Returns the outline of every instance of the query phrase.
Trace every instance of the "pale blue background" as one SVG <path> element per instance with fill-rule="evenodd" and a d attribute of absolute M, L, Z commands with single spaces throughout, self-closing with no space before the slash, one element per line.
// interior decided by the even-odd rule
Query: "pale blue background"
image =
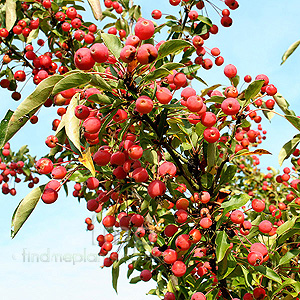
<path fill-rule="evenodd" d="M 91 299 L 136 300 L 145 298 L 145 292 L 154 287 L 154 282 L 129 285 L 125 273 L 128 267 L 124 266 L 119 282 L 119 295 L 115 294 L 111 284 L 110 270 L 98 268 L 103 262 L 45 262 L 33 263 L 23 262 L 22 252 L 37 254 L 42 260 L 48 258 L 44 255 L 49 249 L 50 254 L 67 255 L 84 255 L 84 251 L 90 255 L 88 259 L 93 260 L 99 248 L 92 244 L 92 233 L 85 231 L 84 219 L 92 214 L 86 210 L 84 203 L 80 204 L 72 197 L 65 197 L 62 190 L 58 201 L 52 205 L 39 204 L 28 221 L 14 240 L 10 240 L 10 224 L 11 216 L 18 203 L 29 191 L 26 187 L 19 186 L 16 197 L 1 195 L 0 230 L 0 281 L 1 299 L 12 300 L 26 299 L 37 300 L 70 299 L 74 300 Z M 300 50 L 293 55 L 284 65 L 280 66 L 281 56 L 290 44 L 299 38 L 299 14 L 300 4 L 298 0 L 284 1 L 240 1 L 240 8 L 231 13 L 234 21 L 232 28 L 220 28 L 220 34 L 211 38 L 205 45 L 211 48 L 216 46 L 220 48 L 226 64 L 231 63 L 236 65 L 241 76 L 248 74 L 254 77 L 258 74 L 265 73 L 290 103 L 292 108 L 300 115 L 299 98 L 300 87 L 299 82 Z M 25 144 L 29 144 L 32 154 L 40 156 L 49 151 L 43 141 L 51 133 L 51 125 L 56 109 L 43 108 L 39 115 L 42 121 L 36 125 L 29 124 L 10 142 L 14 150 Z M 263 121 L 263 126 L 268 132 L 267 139 L 262 146 L 272 152 L 274 156 L 266 156 L 261 159 L 264 168 L 271 164 L 277 168 L 277 157 L 281 146 L 298 132 L 286 121 L 275 115 L 272 124 Z M 173 9 L 163 1 L 138 1 L 143 7 L 144 17 L 148 19 L 153 8 L 161 9 L 163 13 L 170 13 Z M 215 67 L 210 71 L 201 70 L 200 75 L 211 85 L 219 82 L 227 84 L 226 78 L 222 75 L 223 69 Z M 1 119 L 9 108 L 14 110 L 18 104 L 14 102 L 6 91 L 1 89 Z M 32 91 L 33 85 L 28 85 L 24 90 L 22 99 Z M 214 11 L 210 11 L 210 16 L 219 25 L 219 19 Z M 96 234 L 105 232 L 96 225 Z M 201 90 L 203 86 L 193 86 Z"/>

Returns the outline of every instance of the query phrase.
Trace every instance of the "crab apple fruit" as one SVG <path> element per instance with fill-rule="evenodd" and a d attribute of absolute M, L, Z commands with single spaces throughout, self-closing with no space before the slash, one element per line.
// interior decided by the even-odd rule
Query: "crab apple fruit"
<path fill-rule="evenodd" d="M 84 105 L 79 105 L 75 107 L 75 116 L 79 119 L 83 120 L 88 119 L 86 118 L 90 115 L 90 111 L 88 107 Z"/>
<path fill-rule="evenodd" d="M 147 96 L 140 96 L 136 101 L 136 109 L 139 113 L 143 114 L 147 114 L 151 112 L 153 108 L 153 101 Z"/>
<path fill-rule="evenodd" d="M 236 115 L 238 113 L 240 109 L 240 105 L 236 98 L 227 98 L 222 102 L 221 107 L 222 111 L 227 115 Z"/>
<path fill-rule="evenodd" d="M 158 196 L 162 196 L 166 191 L 166 184 L 159 180 L 153 180 L 149 185 L 147 189 L 149 194 L 151 198 L 154 198 Z"/>
<path fill-rule="evenodd" d="M 202 125 L 204 125 L 206 127 L 211 127 L 216 124 L 217 119 L 215 114 L 211 112 L 206 112 L 201 115 L 201 121 Z"/>
<path fill-rule="evenodd" d="M 255 80 L 264 80 L 264 82 L 263 86 L 267 86 L 269 83 L 269 78 L 264 74 L 259 74 L 261 75 L 257 75 L 255 78 Z"/>
<path fill-rule="evenodd" d="M 262 220 L 264 221 L 261 221 L 258 227 L 259 227 L 259 231 L 263 233 L 268 233 L 272 230 L 273 226 L 273 225 L 270 221 L 266 220 Z"/>
<path fill-rule="evenodd" d="M 188 16 L 190 20 L 196 20 L 198 17 L 199 16 L 197 11 L 191 10 L 190 12 L 189 10 Z"/>
<path fill-rule="evenodd" d="M 157 243 L 156 242 L 158 238 L 158 235 L 154 232 L 153 232 L 149 234 L 148 237 L 149 241 L 153 243 Z"/>
<path fill-rule="evenodd" d="M 253 294 L 254 299 L 259 300 L 261 300 L 265 298 L 266 296 L 266 292 L 263 288 L 259 287 L 256 287 L 255 289 L 254 287 Z"/>
<path fill-rule="evenodd" d="M 162 12 L 160 10 L 154 9 L 156 10 L 153 10 L 151 14 L 152 18 L 156 19 L 160 19 L 162 16 Z"/>
<path fill-rule="evenodd" d="M 189 236 L 192 243 L 194 244 L 198 243 L 201 239 L 202 236 L 199 230 L 195 228 L 193 229 L 189 232 Z"/>
<path fill-rule="evenodd" d="M 234 210 L 231 214 L 230 217 L 231 221 L 236 224 L 242 224 L 244 221 L 244 213 L 242 211 L 238 210 Z"/>
<path fill-rule="evenodd" d="M 125 45 L 130 45 L 136 48 L 137 48 L 141 41 L 136 35 L 132 35 L 128 37 L 125 42 Z"/>
<path fill-rule="evenodd" d="M 134 227 L 140 227 L 142 226 L 144 222 L 144 218 L 143 216 L 138 214 L 133 214 L 130 220 L 130 221 Z"/>
<path fill-rule="evenodd" d="M 42 201 L 47 204 L 49 204 L 53 203 L 58 199 L 58 195 L 57 191 L 51 188 L 46 188 L 43 193 L 42 196 Z"/>
<path fill-rule="evenodd" d="M 70 7 L 66 10 L 66 14 L 68 18 L 73 19 L 77 16 L 77 12 L 75 8 L 74 7 Z"/>
<path fill-rule="evenodd" d="M 156 48 L 153 45 L 149 44 L 144 44 L 138 48 L 136 57 L 139 63 L 143 65 L 149 64 L 156 60 L 156 59 L 158 56 L 158 52 Z"/>
<path fill-rule="evenodd" d="M 164 299 L 162 300 L 176 300 L 175 294 L 171 292 L 167 292 L 164 296 Z"/>
<path fill-rule="evenodd" d="M 253 199 L 251 204 L 254 211 L 258 212 L 262 212 L 265 208 L 265 202 L 263 200 L 257 199 Z"/>
<path fill-rule="evenodd" d="M 251 293 L 247 293 L 243 296 L 243 300 L 253 300 L 253 295 Z"/>
<path fill-rule="evenodd" d="M 115 225 L 116 219 L 114 216 L 108 215 L 109 216 L 105 216 L 102 221 L 103 226 L 107 228 L 110 228 L 114 226 Z"/>
<path fill-rule="evenodd" d="M 255 251 L 260 253 L 264 256 L 266 256 L 268 253 L 267 247 L 264 244 L 260 243 L 253 243 L 250 248 L 250 251 Z"/>
<path fill-rule="evenodd" d="M 47 158 L 40 158 L 36 163 L 36 168 L 39 174 L 48 174 L 52 172 L 53 168 L 53 164 L 51 160 Z"/>
<path fill-rule="evenodd" d="M 109 54 L 108 49 L 104 44 L 98 43 L 96 43 L 92 45 L 90 49 L 91 56 L 95 62 L 99 63 L 103 63 L 107 61 Z"/>
<path fill-rule="evenodd" d="M 211 128 L 206 128 L 203 133 L 204 139 L 209 143 L 213 143 L 219 140 L 220 136 L 220 134 L 219 130 L 215 127 L 209 127 Z"/>
<path fill-rule="evenodd" d="M 175 74 L 173 78 L 173 82 L 176 86 L 176 87 L 180 88 L 186 85 L 187 81 L 186 76 L 184 73 L 179 72 Z"/>
<path fill-rule="evenodd" d="M 81 70 L 89 70 L 94 67 L 95 63 L 95 61 L 92 56 L 91 54 L 91 50 L 87 48 L 81 48 L 77 50 L 74 56 L 74 62 L 76 67 Z"/>
<path fill-rule="evenodd" d="M 53 135 L 49 135 L 51 136 L 48 136 L 45 142 L 46 144 L 49 148 L 53 148 L 56 147 L 58 140 L 59 139 L 55 136 Z"/>
<path fill-rule="evenodd" d="M 114 153 L 111 156 L 110 161 L 111 165 L 113 165 L 122 166 L 125 162 L 126 158 L 124 153 L 120 151 L 118 151 Z"/>
<path fill-rule="evenodd" d="M 97 178 L 93 177 L 89 177 L 86 181 L 87 188 L 91 190 L 94 190 L 98 188 L 99 186 L 99 180 Z"/>
<path fill-rule="evenodd" d="M 136 160 L 142 157 L 143 153 L 143 148 L 141 146 L 137 145 L 135 145 L 131 146 L 128 150 L 128 154 L 131 159 Z"/>
<path fill-rule="evenodd" d="M 173 274 L 177 277 L 181 277 L 186 273 L 186 269 L 187 269 L 185 264 L 182 261 L 178 260 L 174 262 L 172 266 L 172 270 Z"/>
<path fill-rule="evenodd" d="M 128 63 L 132 62 L 135 58 L 136 52 L 136 48 L 134 46 L 130 45 L 125 45 L 122 49 L 120 53 L 120 58 L 123 62 Z"/>
<path fill-rule="evenodd" d="M 228 16 L 223 16 L 221 19 L 221 24 L 225 27 L 229 27 L 231 26 L 233 22 L 231 18 Z"/>
<path fill-rule="evenodd" d="M 95 199 L 91 199 L 87 201 L 87 209 L 90 211 L 95 211 L 99 206 L 99 204 L 97 200 Z"/>
<path fill-rule="evenodd" d="M 201 203 L 205 204 L 209 202 L 210 200 L 210 196 L 209 192 L 205 191 L 202 191 L 200 195 L 200 199 L 199 199 Z"/>
<path fill-rule="evenodd" d="M 265 103 L 266 107 L 269 109 L 273 109 L 275 105 L 275 101 L 272 99 L 268 99 Z"/>
<path fill-rule="evenodd" d="M 209 228 L 212 224 L 212 222 L 211 218 L 205 217 L 201 219 L 200 222 L 200 226 L 205 229 Z"/>
<path fill-rule="evenodd" d="M 263 256 L 260 252 L 254 251 L 252 251 L 248 254 L 247 259 L 250 265 L 254 266 L 258 266 L 262 264 L 263 262 Z"/>
<path fill-rule="evenodd" d="M 142 167 L 138 167 L 140 168 L 136 168 L 132 173 L 132 178 L 137 182 L 147 182 L 149 178 L 149 177 L 148 173 L 146 169 Z M 124 166 L 123 167 L 124 169 Z"/>
<path fill-rule="evenodd" d="M 151 271 L 147 270 L 142 270 L 144 271 L 141 271 L 140 275 L 140 279 L 143 281 L 147 282 L 148 281 L 152 278 L 152 274 Z"/>
<path fill-rule="evenodd" d="M 175 218 L 177 222 L 181 224 L 186 222 L 188 217 L 188 213 L 184 210 L 182 209 L 180 209 L 176 211 L 175 214 Z"/>
<path fill-rule="evenodd" d="M 169 226 L 168 224 L 164 230 L 164 234 L 168 237 L 171 237 L 178 231 L 178 227 L 177 226 L 173 224 L 169 224 Z"/>
<path fill-rule="evenodd" d="M 60 179 L 64 178 L 67 173 L 67 171 L 65 167 L 61 166 L 59 166 L 55 167 L 52 171 L 51 174 L 54 179 Z"/>
<path fill-rule="evenodd" d="M 175 250 L 171 249 L 166 249 L 168 250 L 165 250 L 162 254 L 164 262 L 168 264 L 173 264 L 177 259 L 177 252 Z"/>
<path fill-rule="evenodd" d="M 94 154 L 93 159 L 93 161 L 99 166 L 103 166 L 107 165 L 110 161 L 111 157 L 111 155 L 108 151 L 104 150 L 99 150 Z"/>
<path fill-rule="evenodd" d="M 168 104 L 172 99 L 173 95 L 169 89 L 165 87 L 159 87 L 156 92 L 156 97 L 158 101 L 162 104 Z"/>
<path fill-rule="evenodd" d="M 98 118 L 94 117 L 89 117 L 83 122 L 82 127 L 83 127 L 85 132 L 92 134 L 98 132 L 100 130 L 101 126 L 101 122 Z"/>
<path fill-rule="evenodd" d="M 181 93 L 181 97 L 185 100 L 186 100 L 190 97 L 192 96 L 196 96 L 197 92 L 196 94 L 196 90 L 190 87 L 187 87 L 183 89 Z"/>
<path fill-rule="evenodd" d="M 203 101 L 201 97 L 197 96 L 190 96 L 187 100 L 187 108 L 192 112 L 197 112 L 201 110 L 203 106 Z"/>
<path fill-rule="evenodd" d="M 141 19 L 136 23 L 134 30 L 135 31 L 135 35 L 141 40 L 147 40 L 151 38 L 153 36 L 155 29 L 153 22 L 151 20 Z"/>
<path fill-rule="evenodd" d="M 15 80 L 22 82 L 25 81 L 26 77 L 25 72 L 21 70 L 19 70 L 15 72 L 14 75 Z"/>
<path fill-rule="evenodd" d="M 224 72 L 225 76 L 229 78 L 232 78 L 236 76 L 237 74 L 237 70 L 235 66 L 231 64 L 230 64 L 226 66 L 225 65 Z"/>
<path fill-rule="evenodd" d="M 161 176 L 165 176 L 167 175 L 171 178 L 175 176 L 177 171 L 176 166 L 171 162 L 167 162 L 162 163 L 160 167 L 158 169 L 158 174 Z"/>
<path fill-rule="evenodd" d="M 181 234 L 183 235 L 180 235 L 176 238 L 175 243 L 176 246 L 179 250 L 184 251 L 189 249 L 192 243 L 191 242 L 189 238 L 189 235 L 185 234 Z"/>
<path fill-rule="evenodd" d="M 185 198 L 181 198 L 176 201 L 176 206 L 177 210 L 184 209 L 182 210 L 187 210 L 187 209 L 189 205 L 189 200 Z"/>
<path fill-rule="evenodd" d="M 191 298 L 191 300 L 206 300 L 206 298 L 204 294 L 200 292 L 197 292 L 193 294 Z"/>

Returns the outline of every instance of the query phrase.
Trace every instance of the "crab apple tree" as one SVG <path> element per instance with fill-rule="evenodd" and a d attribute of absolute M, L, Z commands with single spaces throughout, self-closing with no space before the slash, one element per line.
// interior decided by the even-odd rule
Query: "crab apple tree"
<path fill-rule="evenodd" d="M 101 232 L 96 239 L 104 267 L 112 269 L 112 284 L 116 292 L 120 268 L 127 263 L 129 283 L 142 285 L 151 280 L 158 283 L 149 293 L 165 300 L 258 299 L 297 299 L 300 288 L 299 266 L 300 152 L 297 148 L 300 141 L 299 134 L 285 144 L 279 154 L 280 165 L 289 158 L 291 165 L 280 172 L 270 166 L 265 173 L 259 168 L 260 160 L 271 153 L 263 147 L 267 134 L 261 123 L 263 117 L 270 119 L 275 112 L 300 130 L 299 118 L 266 74 L 244 75 L 244 83 L 239 82 L 239 68 L 222 56 L 222 45 L 214 45 L 210 38 L 219 32 L 219 26 L 230 27 L 239 4 L 237 0 L 215 1 L 189 1 L 171 0 L 167 3 L 179 12 L 175 16 L 156 9 L 150 14 L 154 20 L 143 18 L 140 5 L 123 0 L 90 1 L 96 22 L 86 21 L 79 13 L 80 7 L 67 1 L 16 2 L 9 16 L 1 9 L 0 43 L 2 62 L 0 87 L 12 91 L 12 98 L 16 101 L 21 100 L 23 87 L 31 81 L 36 86 L 33 92 L 23 100 L 15 111 L 8 111 L 0 125 L 0 182 L 3 194 L 17 194 L 10 181 L 20 182 L 19 174 L 24 175 L 30 189 L 40 181 L 36 174 L 49 182 L 35 188 L 21 201 L 12 218 L 12 236 L 14 238 L 38 203 L 52 205 L 61 200 L 64 189 L 71 185 L 73 197 L 86 202 L 86 230 L 96 232 L 95 219 L 101 224 Z M 44 122 L 37 117 L 41 109 L 53 114 L 52 131 L 44 138 L 49 150 L 41 159 L 30 156 L 25 146 L 16 153 L 11 152 L 9 141 L 29 121 L 33 124 Z M 204 79 L 207 72 L 219 72 L 223 75 L 223 82 L 208 86 Z M 216 16 L 202 16 L 209 6 L 223 13 Z M 17 47 L 21 41 L 25 47 Z"/>

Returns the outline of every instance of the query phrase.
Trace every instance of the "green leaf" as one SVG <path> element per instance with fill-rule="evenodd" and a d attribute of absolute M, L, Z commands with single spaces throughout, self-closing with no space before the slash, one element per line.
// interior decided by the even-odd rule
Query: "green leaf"
<path fill-rule="evenodd" d="M 117 293 L 117 284 L 119 276 L 119 266 L 116 261 L 113 263 L 112 270 L 112 283 L 113 287 Z"/>
<path fill-rule="evenodd" d="M 140 276 L 135 276 L 137 277 L 132 278 L 129 283 L 134 284 L 140 281 L 141 281 Z"/>
<path fill-rule="evenodd" d="M 2 146 L 13 137 L 20 128 L 24 126 L 31 116 L 35 114 L 37 110 L 41 107 L 51 94 L 53 87 L 57 82 L 64 77 L 60 75 L 53 75 L 43 80 L 36 88 L 34 92 L 30 94 L 27 98 L 25 98 L 15 111 L 11 117 L 8 124 L 7 129 L 5 132 L 5 137 L 2 141 L 0 147 L 4 147 Z"/>
<path fill-rule="evenodd" d="M 3 141 L 5 137 L 5 133 L 6 133 L 9 122 L 10 119 L 14 112 L 12 110 L 8 110 L 5 116 L 2 120 L 0 124 L 0 143 L 2 146 L 3 142 Z"/>
<path fill-rule="evenodd" d="M 295 115 L 294 111 L 290 110 L 289 107 L 289 103 L 287 101 L 281 94 L 277 93 L 273 96 L 273 98 L 277 104 L 284 113 L 288 115 Z"/>
<path fill-rule="evenodd" d="M 300 141 L 300 134 L 298 134 L 294 136 L 293 139 L 286 143 L 282 148 L 279 153 L 278 159 L 280 167 L 282 165 L 283 161 L 290 157 L 290 155 L 294 152 L 298 145 Z"/>
<path fill-rule="evenodd" d="M 204 23 L 210 26 L 211 28 L 212 26 L 213 25 L 211 20 L 207 17 L 205 17 L 201 15 L 199 15 L 198 17 L 198 21 L 199 20 Z"/>
<path fill-rule="evenodd" d="M 262 274 L 266 277 L 272 280 L 281 284 L 282 282 L 281 278 L 280 277 L 276 272 L 269 268 L 261 265 L 262 266 L 257 266 L 253 268 L 258 272 Z"/>
<path fill-rule="evenodd" d="M 184 67 L 185 65 L 181 63 L 168 62 L 168 63 L 163 64 L 162 67 L 170 71 L 176 69 Z"/>
<path fill-rule="evenodd" d="M 156 79 L 164 77 L 170 74 L 171 72 L 167 69 L 166 69 L 163 67 L 157 69 L 152 72 L 151 72 L 144 78 L 145 82 L 152 81 Z"/>
<path fill-rule="evenodd" d="M 245 194 L 240 194 L 238 195 L 234 195 L 229 199 L 231 200 L 222 203 L 221 208 L 225 209 L 224 210 L 223 213 L 224 215 L 228 212 L 239 208 L 246 204 L 249 201 L 250 197 L 249 195 Z"/>
<path fill-rule="evenodd" d="M 295 257 L 300 254 L 300 250 L 296 249 L 292 249 L 289 251 L 282 257 L 281 258 L 278 264 L 278 266 L 283 265 L 287 263 L 291 262 L 291 260 Z"/>
<path fill-rule="evenodd" d="M 273 294 L 273 296 L 281 292 L 287 287 L 291 288 L 295 290 L 297 294 L 300 293 L 300 282 L 298 282 L 291 278 L 284 278 L 283 282 L 277 289 Z M 295 298 L 290 298 L 293 299 Z"/>
<path fill-rule="evenodd" d="M 245 99 L 248 100 L 253 99 L 260 91 L 264 83 L 264 80 L 256 80 L 249 85 L 245 91 Z"/>
<path fill-rule="evenodd" d="M 209 98 L 206 102 L 208 102 L 211 103 L 209 102 L 221 104 L 226 98 L 221 96 L 213 96 Z"/>
<path fill-rule="evenodd" d="M 114 14 L 108 9 L 106 9 L 106 10 L 102 12 L 102 19 L 104 19 L 104 17 L 110 17 L 114 19 L 117 19 L 117 16 Z M 116 24 L 114 23 L 113 23 L 111 24 Z M 111 27 L 110 25 L 109 27 Z M 104 27 L 103 29 L 105 29 Z"/>
<path fill-rule="evenodd" d="M 226 183 L 231 181 L 231 180 L 235 175 L 237 171 L 237 166 L 235 165 L 229 165 L 226 169 L 222 174 L 220 179 L 219 186 L 220 186 Z"/>
<path fill-rule="evenodd" d="M 96 87 L 102 90 L 107 91 L 111 91 L 112 89 L 112 87 L 106 82 L 110 82 L 105 80 L 100 76 L 101 75 L 95 74 L 91 76 L 93 77 L 92 78 L 90 84 L 91 84 Z"/>
<path fill-rule="evenodd" d="M 199 137 L 202 137 L 205 129 L 207 128 L 203 125 L 202 124 L 200 121 L 199 123 L 197 123 L 195 127 L 195 131 Z"/>
<path fill-rule="evenodd" d="M 159 59 L 166 56 L 170 54 L 172 54 L 180 50 L 184 50 L 182 49 L 184 48 L 192 45 L 188 42 L 184 40 L 176 39 L 172 40 L 169 40 L 165 42 L 160 46 L 158 51 Z"/>
<path fill-rule="evenodd" d="M 294 127 L 300 131 L 300 118 L 297 117 L 292 115 L 285 115 L 285 117 Z"/>
<path fill-rule="evenodd" d="M 201 66 L 199 65 L 189 65 L 191 66 L 187 66 L 181 70 L 183 73 L 187 75 L 188 74 L 194 73 L 195 72 L 201 68 Z"/>
<path fill-rule="evenodd" d="M 86 84 L 90 82 L 92 77 L 89 73 L 81 72 L 77 72 L 75 73 L 71 73 L 69 76 L 68 73 L 66 73 L 64 78 L 62 79 L 57 83 L 55 85 L 53 89 L 52 94 L 55 95 L 65 90 L 72 88 L 77 88 L 82 85 Z"/>
<path fill-rule="evenodd" d="M 30 215 L 35 208 L 43 193 L 45 185 L 43 185 L 38 187 L 33 190 L 24 198 L 23 198 L 14 212 L 11 225 L 12 226 L 11 233 L 11 237 L 14 238 L 18 232 Z"/>
<path fill-rule="evenodd" d="M 102 16 L 102 12 L 101 5 L 99 0 L 88 0 L 88 2 L 92 10 L 94 16 L 96 20 L 101 20 Z"/>
<path fill-rule="evenodd" d="M 217 263 L 223 260 L 227 251 L 228 250 L 230 245 L 228 242 L 228 237 L 225 231 L 219 231 L 217 232 L 216 243 L 216 253 Z"/>
<path fill-rule="evenodd" d="M 300 43 L 300 40 L 299 40 L 295 42 L 286 50 L 287 51 L 283 54 L 282 59 L 281 65 L 285 62 L 290 55 L 296 50 Z"/>
<path fill-rule="evenodd" d="M 27 45 L 28 44 L 32 42 L 32 41 L 38 37 L 39 32 L 39 28 L 32 30 L 26 40 Z"/>
<path fill-rule="evenodd" d="M 295 223 L 298 218 L 299 217 L 294 216 L 293 218 L 287 221 L 280 226 L 278 228 L 276 232 L 277 236 L 278 237 L 283 234 L 290 229 L 293 228 L 293 227 Z"/>
<path fill-rule="evenodd" d="M 16 20 L 17 20 L 16 5 L 17 0 L 7 0 L 5 1 L 6 7 L 6 16 L 5 14 L 6 28 L 9 32 L 10 31 L 14 25 Z"/>
<path fill-rule="evenodd" d="M 80 119 L 78 119 L 75 115 L 75 107 L 80 104 L 79 103 L 80 97 L 80 93 L 76 93 L 72 98 L 66 112 L 63 116 L 58 128 L 57 131 L 60 131 L 64 126 L 68 139 L 70 140 L 80 153 L 81 153 L 80 137 Z"/>
<path fill-rule="evenodd" d="M 120 53 L 123 47 L 123 46 L 119 38 L 113 34 L 101 33 L 101 36 L 105 44 L 109 50 L 114 56 L 117 60 L 120 56 Z"/>
<path fill-rule="evenodd" d="M 237 74 L 236 76 L 230 79 L 234 87 L 237 87 L 239 83 L 240 79 L 240 78 Z"/>
<path fill-rule="evenodd" d="M 227 277 L 228 276 L 233 272 L 236 267 L 237 263 L 236 260 L 233 255 L 229 252 L 224 258 L 218 265 L 218 279 L 220 280 Z"/>
<path fill-rule="evenodd" d="M 206 96 L 209 91 L 214 90 L 219 87 L 221 86 L 221 84 L 217 84 L 215 85 L 214 85 L 205 89 L 204 88 L 201 92 L 201 97 L 202 97 Z"/>
<path fill-rule="evenodd" d="M 90 102 L 91 101 L 96 103 L 105 104 L 109 104 L 113 103 L 114 99 L 107 96 L 108 95 L 102 94 L 94 94 L 92 95 L 88 98 Z"/>

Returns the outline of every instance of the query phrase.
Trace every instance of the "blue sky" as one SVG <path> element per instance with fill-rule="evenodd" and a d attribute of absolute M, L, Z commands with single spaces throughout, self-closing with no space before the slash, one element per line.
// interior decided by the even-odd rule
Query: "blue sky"
<path fill-rule="evenodd" d="M 119 280 L 119 295 L 115 294 L 111 284 L 110 269 L 100 269 L 101 262 L 35 262 L 28 262 L 28 254 L 36 254 L 41 260 L 47 260 L 47 253 L 66 260 L 70 256 L 80 260 L 84 255 L 92 261 L 99 248 L 92 243 L 92 233 L 85 230 L 84 218 L 93 215 L 87 211 L 84 203 L 79 204 L 73 197 L 67 197 L 61 192 L 58 202 L 47 206 L 40 202 L 35 211 L 14 240 L 10 240 L 10 224 L 11 216 L 18 203 L 28 192 L 28 188 L 19 186 L 16 197 L 1 195 L 0 230 L 1 264 L 0 289 L 4 299 L 11 300 L 17 299 L 48 300 L 56 298 L 77 300 L 88 299 L 112 299 L 133 300 L 144 299 L 145 292 L 154 287 L 154 282 L 140 283 L 134 286 L 128 284 L 125 273 L 127 266 L 124 267 Z M 300 26 L 299 13 L 300 3 L 296 0 L 286 2 L 253 0 L 255 1 L 240 1 L 240 8 L 232 12 L 233 26 L 226 29 L 219 26 L 221 32 L 205 43 L 209 48 L 219 47 L 226 64 L 231 63 L 237 66 L 239 75 L 243 76 L 249 73 L 253 78 L 258 74 L 264 73 L 269 76 L 270 80 L 290 103 L 292 108 L 300 115 L 300 104 L 299 100 L 300 88 L 300 75 L 299 71 L 300 59 L 300 50 L 294 53 L 283 66 L 280 66 L 281 56 L 291 43 L 297 40 Z M 32 154 L 40 156 L 48 152 L 44 139 L 51 133 L 51 121 L 55 116 L 55 109 L 43 108 L 39 115 L 44 126 L 27 124 L 23 130 L 15 136 L 11 143 L 13 150 L 17 150 L 22 145 L 29 144 Z M 271 124 L 267 121 L 263 121 L 263 128 L 268 131 L 267 141 L 261 146 L 274 154 L 260 158 L 264 167 L 271 165 L 278 169 L 277 158 L 280 148 L 297 132 L 285 119 L 275 116 Z M 211 71 L 200 70 L 199 75 L 211 85 L 217 83 L 228 84 L 223 74 L 223 68 L 214 67 Z M 169 13 L 174 9 L 160 1 L 140 1 L 145 19 L 150 17 L 151 12 L 155 7 L 165 13 Z M 1 89 L 1 119 L 9 108 L 14 110 L 18 104 L 11 100 L 9 93 Z M 211 18 L 219 25 L 219 19 L 214 11 L 210 11 Z M 34 86 L 28 85 L 24 90 L 24 95 L 29 94 Z M 105 232 L 98 224 L 96 234 Z M 192 86 L 200 90 L 203 86 Z M 220 1 L 220 8 L 224 4 Z"/>

